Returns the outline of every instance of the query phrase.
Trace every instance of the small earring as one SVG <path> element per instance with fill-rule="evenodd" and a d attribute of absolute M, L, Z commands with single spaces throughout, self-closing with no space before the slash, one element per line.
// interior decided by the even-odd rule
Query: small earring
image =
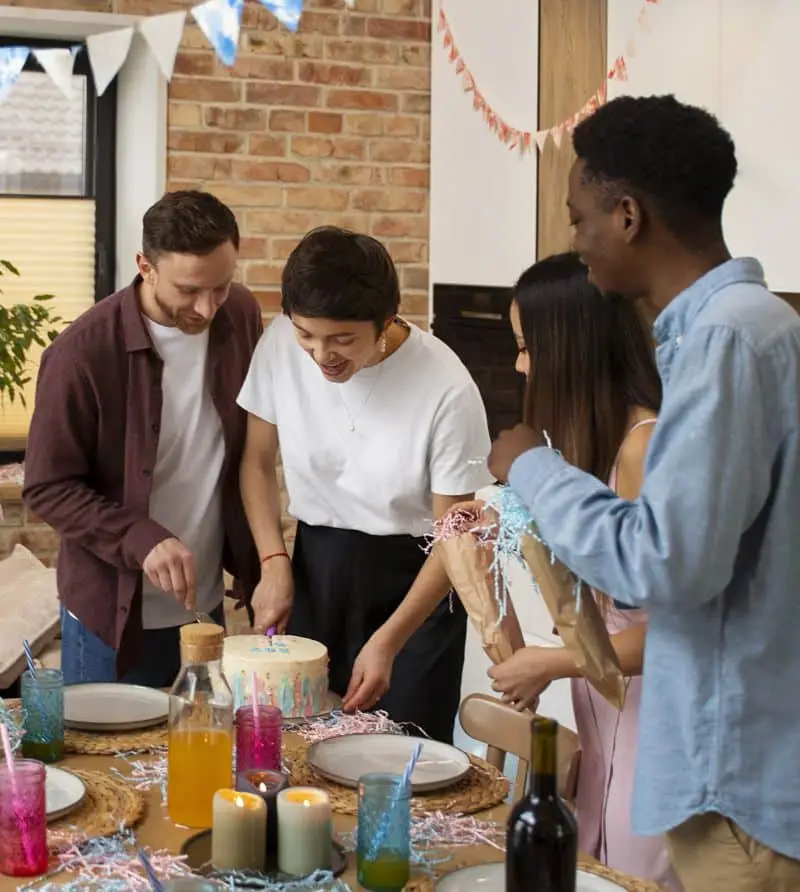
<path fill-rule="evenodd" d="M 387 340 L 386 335 L 383 335 L 381 339 L 381 348 L 380 346 L 381 353 L 385 355 L 387 351 Z"/>

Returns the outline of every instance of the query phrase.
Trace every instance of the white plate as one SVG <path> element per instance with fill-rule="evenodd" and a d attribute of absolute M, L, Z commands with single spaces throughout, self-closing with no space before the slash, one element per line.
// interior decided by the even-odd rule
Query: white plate
<path fill-rule="evenodd" d="M 445 876 L 437 884 L 438 892 L 505 892 L 505 863 L 497 862 L 463 868 Z M 578 870 L 577 877 L 576 892 L 619 892 L 624 888 L 604 878 Z"/>
<path fill-rule="evenodd" d="M 426 739 L 387 734 L 354 734 L 332 738 L 313 744 L 308 751 L 308 762 L 320 775 L 348 787 L 356 788 L 361 775 L 377 772 L 402 774 L 417 743 L 423 743 L 421 755 L 411 778 L 413 792 L 417 793 L 445 788 L 454 784 L 468 773 L 471 762 L 466 754 L 452 746 Z"/>
<path fill-rule="evenodd" d="M 83 781 L 76 775 L 70 772 L 47 765 L 46 770 L 46 809 L 48 822 L 54 821 L 65 816 L 75 810 L 84 800 L 86 793 L 86 788 Z"/>
<path fill-rule="evenodd" d="M 64 723 L 67 728 L 101 732 L 136 730 L 155 726 L 167 721 L 169 706 L 169 695 L 156 689 L 133 685 L 109 683 L 90 683 L 64 687 Z"/>

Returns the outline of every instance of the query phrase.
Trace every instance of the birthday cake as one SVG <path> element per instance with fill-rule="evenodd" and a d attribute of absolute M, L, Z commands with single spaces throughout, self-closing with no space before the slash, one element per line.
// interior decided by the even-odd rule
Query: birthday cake
<path fill-rule="evenodd" d="M 252 701 L 254 680 L 256 687 L 257 702 L 279 707 L 284 717 L 306 717 L 326 712 L 328 697 L 328 651 L 324 645 L 314 640 L 291 636 L 234 635 L 224 639 L 223 670 L 233 691 L 235 708 Z"/>

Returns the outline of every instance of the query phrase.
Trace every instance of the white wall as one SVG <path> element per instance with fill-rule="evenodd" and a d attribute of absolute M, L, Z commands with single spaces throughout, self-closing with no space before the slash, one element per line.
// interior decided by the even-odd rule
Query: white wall
<path fill-rule="evenodd" d="M 725 210 L 724 224 L 729 246 L 734 255 L 756 256 L 764 266 L 770 287 L 778 291 L 800 292 L 800 269 L 795 261 L 800 193 L 800 125 L 796 113 L 796 86 L 800 80 L 800 55 L 797 36 L 800 32 L 800 2 L 793 0 L 673 0 L 648 7 L 648 30 L 637 30 L 635 56 L 627 59 L 628 83 L 610 82 L 610 97 L 624 91 L 636 95 L 673 93 L 683 101 L 703 107 L 716 114 L 735 140 L 740 173 Z M 608 50 L 611 60 L 622 53 L 643 0 L 608 0 Z"/>
<path fill-rule="evenodd" d="M 472 108 L 472 94 L 466 94 L 441 44 L 442 35 L 436 30 L 440 1 L 433 3 L 430 231 L 430 282 L 497 286 L 510 285 L 522 270 L 535 259 L 536 225 L 536 154 L 508 150 L 487 127 L 480 114 Z M 509 123 L 536 127 L 538 99 L 538 3 L 525 0 L 456 0 L 445 5 L 457 45 L 488 100 Z"/>

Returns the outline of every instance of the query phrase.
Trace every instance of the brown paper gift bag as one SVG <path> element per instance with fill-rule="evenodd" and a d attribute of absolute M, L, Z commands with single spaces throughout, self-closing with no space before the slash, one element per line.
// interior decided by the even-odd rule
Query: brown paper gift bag
<path fill-rule="evenodd" d="M 480 635 L 486 654 L 494 664 L 501 663 L 524 646 L 523 635 L 510 598 L 506 595 L 507 600 L 505 615 L 500 620 L 500 610 L 495 595 L 495 578 L 492 570 L 493 552 L 492 545 L 483 543 L 472 533 L 462 533 L 451 538 L 440 540 L 433 546 L 441 558 L 449 578 L 474 627 Z"/>
<path fill-rule="evenodd" d="M 584 585 L 580 600 L 580 610 L 576 596 L 576 579 L 564 564 L 553 558 L 547 546 L 530 535 L 521 537 L 521 552 L 546 605 L 565 647 L 569 649 L 582 675 L 609 703 L 620 709 L 624 706 L 626 686 L 619 662 L 598 605 L 589 587 Z"/>

